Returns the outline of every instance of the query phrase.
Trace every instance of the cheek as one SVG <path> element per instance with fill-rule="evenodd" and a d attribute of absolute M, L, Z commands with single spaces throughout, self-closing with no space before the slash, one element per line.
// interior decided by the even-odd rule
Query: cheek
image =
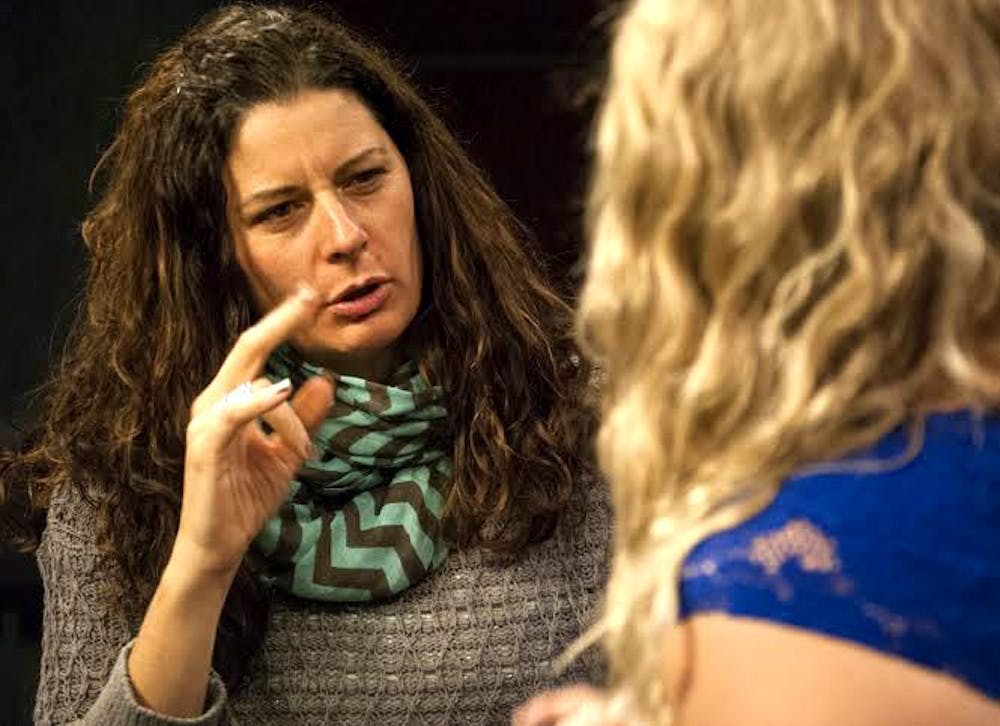
<path fill-rule="evenodd" d="M 406 252 L 410 270 L 414 277 L 414 285 L 419 289 L 422 279 L 423 263 L 424 263 L 422 246 L 415 219 L 414 201 L 411 192 L 407 196 L 400 216 L 403 220 L 401 225 L 403 232 L 399 239 L 406 240 Z"/>
<path fill-rule="evenodd" d="M 411 259 L 411 267 L 414 277 L 414 286 L 417 288 L 418 296 L 422 286 L 424 265 L 422 246 L 419 239 L 416 238 L 416 233 L 414 233 L 414 240 L 412 244 Z"/>
<path fill-rule="evenodd" d="M 238 257 L 239 264 L 258 305 L 265 311 L 273 307 L 294 287 L 295 283 L 301 276 L 301 271 L 294 269 L 293 261 L 271 251 L 263 250 L 248 244 Z"/>
<path fill-rule="evenodd" d="M 406 278 L 407 287 L 419 298 L 421 291 L 423 264 L 422 246 L 419 239 L 415 220 L 414 203 L 411 192 L 407 189 L 399 191 L 394 204 L 390 207 L 384 220 L 391 220 L 384 228 L 390 243 L 387 248 L 397 275 Z"/>
<path fill-rule="evenodd" d="M 409 296 L 408 300 L 410 311 L 414 315 L 419 308 L 423 297 L 424 269 L 424 257 L 421 243 L 414 229 L 408 251 Z"/>

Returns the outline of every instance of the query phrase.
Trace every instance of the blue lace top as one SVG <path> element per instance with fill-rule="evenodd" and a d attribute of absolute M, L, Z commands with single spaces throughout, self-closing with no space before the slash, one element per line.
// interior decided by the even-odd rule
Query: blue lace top
<path fill-rule="evenodd" d="M 929 417 L 923 446 L 917 457 L 895 470 L 876 473 L 838 472 L 792 477 L 769 506 L 749 521 L 702 541 L 686 559 L 681 580 L 681 617 L 709 610 L 762 619 L 847 639 L 929 668 L 946 672 L 992 698 L 1000 698 L 1000 414 L 981 418 L 966 412 Z M 859 459 L 889 459 L 907 450 L 908 436 L 903 430 L 892 433 Z"/>

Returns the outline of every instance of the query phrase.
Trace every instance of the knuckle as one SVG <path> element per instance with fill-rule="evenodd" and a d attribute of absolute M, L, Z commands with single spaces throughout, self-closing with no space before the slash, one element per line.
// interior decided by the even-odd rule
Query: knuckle
<path fill-rule="evenodd" d="M 189 420 L 192 421 L 198 417 L 205 408 L 205 393 L 201 392 L 192 402 L 189 409 Z"/>
<path fill-rule="evenodd" d="M 263 342 L 261 332 L 257 326 L 253 326 L 240 333 L 237 340 L 237 346 L 243 348 L 254 351 L 260 348 Z"/>
<path fill-rule="evenodd" d="M 191 442 L 196 441 L 201 438 L 203 430 L 203 426 L 199 417 L 193 417 L 186 427 L 186 441 L 190 444 Z"/>
<path fill-rule="evenodd" d="M 203 401 L 197 405 L 197 410 L 190 418 L 186 428 L 186 433 L 189 439 L 191 436 L 202 437 L 218 425 L 219 416 L 225 413 L 226 406 L 211 406 L 208 401 Z"/>

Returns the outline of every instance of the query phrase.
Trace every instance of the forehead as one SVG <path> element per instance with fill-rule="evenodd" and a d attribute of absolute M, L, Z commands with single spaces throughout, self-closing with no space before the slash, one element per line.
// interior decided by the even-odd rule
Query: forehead
<path fill-rule="evenodd" d="M 245 177 L 280 173 L 305 163 L 335 164 L 366 148 L 376 145 L 392 146 L 388 135 L 359 97 L 351 91 L 339 89 L 305 91 L 285 100 L 257 104 L 245 113 L 234 134 L 227 165 L 233 180 L 251 181 Z"/>

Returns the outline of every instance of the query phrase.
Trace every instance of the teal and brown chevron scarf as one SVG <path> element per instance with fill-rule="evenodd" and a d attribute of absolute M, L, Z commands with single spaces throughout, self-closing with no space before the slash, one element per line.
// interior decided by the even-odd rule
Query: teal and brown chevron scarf
<path fill-rule="evenodd" d="M 288 497 L 254 542 L 267 561 L 266 581 L 299 597 L 327 601 L 368 601 L 388 598 L 417 583 L 444 561 L 448 550 L 441 536 L 442 494 L 452 472 L 452 461 L 444 441 L 447 427 L 442 388 L 429 385 L 412 363 L 405 364 L 386 385 L 355 377 L 335 375 L 336 393 L 328 415 L 312 439 L 319 456 L 305 462 L 290 485 Z M 269 360 L 265 372 L 272 381 L 290 377 L 294 387 L 322 371 L 304 362 L 290 347 L 282 346 Z"/>

